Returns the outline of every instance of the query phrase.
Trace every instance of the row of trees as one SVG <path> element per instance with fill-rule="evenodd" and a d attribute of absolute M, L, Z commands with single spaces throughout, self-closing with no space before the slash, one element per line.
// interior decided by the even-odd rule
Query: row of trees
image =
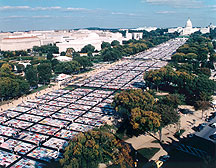
<path fill-rule="evenodd" d="M 59 53 L 59 48 L 54 44 L 55 45 L 51 44 L 47 44 L 49 45 L 43 45 L 39 47 L 40 46 L 34 46 L 32 50 L 33 52 L 42 53 L 53 53 L 51 54 L 55 53 L 55 54 Z"/>
<path fill-rule="evenodd" d="M 194 33 L 189 39 L 186 44 L 185 44 L 178 49 L 176 54 L 172 55 L 172 61 L 170 64 L 170 66 L 164 67 L 158 70 L 152 70 L 144 74 L 144 79 L 148 87 L 153 88 L 169 91 L 172 93 L 178 93 L 185 96 L 186 103 L 192 105 L 197 109 L 202 110 L 202 115 L 205 109 L 210 107 L 211 96 L 213 95 L 216 88 L 216 83 L 208 78 L 211 76 L 211 69 L 214 69 L 215 56 L 216 56 L 211 42 L 209 38 L 204 37 L 198 33 Z"/>
<path fill-rule="evenodd" d="M 30 87 L 29 84 L 22 76 L 16 75 L 11 71 L 12 69 L 12 68 L 9 64 L 5 63 L 7 64 L 3 64 L 0 69 L 0 96 L 2 101 L 5 100 L 9 100 L 7 99 L 18 97 L 29 92 Z"/>
<path fill-rule="evenodd" d="M 147 86 L 151 88 L 159 88 L 163 90 L 167 88 L 170 89 L 167 91 L 173 92 L 177 92 L 184 95 L 186 99 L 189 104 L 193 104 L 197 101 L 202 99 L 209 100 L 211 99 L 211 96 L 214 92 L 216 86 L 214 81 L 210 80 L 208 76 L 204 74 L 204 73 L 198 76 L 194 74 L 183 71 L 174 70 L 174 69 L 168 66 L 162 68 L 158 70 L 152 70 L 146 73 L 145 72 L 144 78 L 146 85 Z"/>

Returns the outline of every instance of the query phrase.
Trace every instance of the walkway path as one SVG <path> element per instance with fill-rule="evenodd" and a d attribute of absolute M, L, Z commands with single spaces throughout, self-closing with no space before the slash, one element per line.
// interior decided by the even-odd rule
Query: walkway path
<path fill-rule="evenodd" d="M 164 149 L 164 146 L 169 145 L 173 142 L 178 142 L 178 139 L 175 138 L 174 135 L 178 129 L 179 128 L 175 125 L 170 125 L 165 128 L 163 128 L 162 133 L 162 137 L 163 143 L 162 147 L 160 143 L 152 143 L 152 141 L 157 140 L 159 140 L 159 134 L 157 133 L 152 136 L 148 134 L 146 135 L 142 135 L 138 137 L 133 137 L 127 140 L 126 141 L 126 142 L 131 143 L 134 148 L 136 150 L 144 148 L 152 148 L 150 147 L 156 148 L 160 148 L 160 150 L 149 160 L 158 160 L 160 156 L 165 155 L 166 155 L 169 150 L 166 146 Z M 192 128 L 193 126 L 197 126 L 201 123 L 205 122 L 205 120 L 203 119 L 201 119 L 202 113 L 199 109 L 199 111 L 195 111 L 192 106 L 187 106 L 183 105 L 185 106 L 180 106 L 180 108 L 185 109 L 187 109 L 193 112 L 193 114 L 186 114 L 188 115 L 181 114 L 180 125 L 180 129 L 184 129 L 186 131 L 182 134 L 181 138 L 182 137 L 189 135 L 187 134 L 194 133 L 194 130 Z M 207 116 L 208 114 L 209 116 L 212 111 L 213 113 L 213 109 L 210 109 L 206 111 Z M 194 124 L 194 120 L 196 120 L 195 122 Z"/>

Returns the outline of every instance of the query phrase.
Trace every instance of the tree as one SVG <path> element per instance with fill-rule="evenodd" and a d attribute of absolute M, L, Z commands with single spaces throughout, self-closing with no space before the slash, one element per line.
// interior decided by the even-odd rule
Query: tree
<path fill-rule="evenodd" d="M 26 79 L 29 83 L 31 87 L 36 87 L 37 89 L 38 85 L 38 73 L 37 68 L 32 66 L 33 65 L 27 65 L 26 69 L 25 70 L 25 77 Z"/>
<path fill-rule="evenodd" d="M 159 130 L 160 138 L 160 142 L 162 139 L 162 128 L 170 124 L 174 124 L 179 122 L 180 116 L 177 111 L 178 105 L 180 105 L 182 102 L 184 98 L 183 98 L 179 95 L 173 94 L 175 95 L 170 95 L 170 94 L 164 97 L 160 98 L 154 106 L 154 111 L 161 115 L 161 125 Z"/>
<path fill-rule="evenodd" d="M 53 54 L 49 52 L 47 55 L 47 60 L 52 60 L 53 58 Z"/>
<path fill-rule="evenodd" d="M 66 62 L 61 62 L 54 67 L 54 70 L 56 74 L 64 73 L 65 74 L 71 74 L 80 70 L 80 64 L 76 61 L 72 60 L 74 61 Z"/>
<path fill-rule="evenodd" d="M 40 53 L 50 53 L 54 54 L 52 53 L 58 54 L 59 52 L 59 48 L 54 44 L 55 45 L 49 44 L 47 45 L 43 45 L 39 47 L 37 46 L 33 46 L 33 49 L 31 49 L 35 52 Z"/>
<path fill-rule="evenodd" d="M 116 40 L 114 40 L 111 42 L 111 46 L 116 46 L 120 45 L 120 42 Z"/>
<path fill-rule="evenodd" d="M 17 73 L 19 73 L 23 72 L 25 68 L 23 64 L 18 64 L 16 65 L 17 69 Z"/>
<path fill-rule="evenodd" d="M 81 49 L 81 53 L 86 53 L 90 52 L 93 53 L 95 49 L 95 47 L 93 45 L 89 44 L 85 46 Z"/>
<path fill-rule="evenodd" d="M 18 96 L 19 96 L 29 93 L 30 86 L 28 82 L 25 80 L 17 79 L 16 81 L 18 82 L 19 86 L 19 91 Z"/>
<path fill-rule="evenodd" d="M 110 48 L 111 46 L 112 45 L 108 42 L 102 42 L 101 47 L 101 49 Z"/>
<path fill-rule="evenodd" d="M 98 167 L 98 163 L 103 163 L 107 164 L 110 162 L 116 167 L 132 167 L 133 161 L 129 153 L 130 153 L 130 149 L 128 145 L 119 140 L 111 133 L 111 129 L 109 127 L 104 126 L 104 127 L 95 129 L 87 132 L 81 133 L 80 133 L 72 139 L 68 147 L 66 147 L 64 155 L 64 158 L 60 160 L 60 163 L 63 168 L 69 168 L 67 167 L 76 168 L 80 168 L 78 167 L 87 168 L 93 168 Z"/>
<path fill-rule="evenodd" d="M 90 60 L 89 57 L 85 56 L 81 56 L 83 57 L 76 57 L 75 56 L 74 61 L 76 61 L 81 65 L 83 69 L 86 69 L 86 67 L 90 67 L 93 66 L 93 65 Z"/>
<path fill-rule="evenodd" d="M 204 115 L 204 113 L 207 109 L 208 110 L 209 107 L 211 107 L 211 103 L 208 101 L 196 101 L 194 106 L 195 108 L 195 110 L 201 110 L 202 112 L 202 119 Z"/>
<path fill-rule="evenodd" d="M 72 56 L 72 54 L 76 51 L 72 48 L 67 48 L 66 53 L 67 56 Z"/>
<path fill-rule="evenodd" d="M 121 58 L 122 56 L 121 51 L 120 53 L 117 49 L 113 48 L 107 48 L 103 50 L 102 51 L 101 55 L 103 59 L 103 61 L 115 61 Z"/>
<path fill-rule="evenodd" d="M 212 76 L 211 75 L 211 70 L 208 68 L 203 68 L 205 67 L 199 69 L 199 73 L 200 73 L 207 76 L 208 77 Z"/>
<path fill-rule="evenodd" d="M 185 54 L 183 53 L 177 53 L 173 55 L 172 56 L 172 60 L 176 62 L 184 62 L 185 56 Z"/>
<path fill-rule="evenodd" d="M 131 112 L 130 123 L 135 131 L 136 131 L 140 134 L 142 134 L 149 131 L 152 132 L 152 131 L 155 132 L 160 128 L 160 122 L 161 118 L 160 114 L 150 111 L 146 111 L 142 110 L 139 108 L 135 108 L 131 110 Z"/>
<path fill-rule="evenodd" d="M 66 51 L 65 53 L 64 51 L 60 53 L 60 56 L 65 56 L 66 55 Z"/>
<path fill-rule="evenodd" d="M 131 110 L 135 108 L 139 108 L 142 110 L 147 111 L 151 111 L 155 102 L 154 99 L 154 97 L 148 92 L 144 91 L 140 89 L 132 89 L 130 90 L 126 90 L 119 93 L 115 95 L 113 103 L 113 107 L 114 106 L 116 110 L 123 119 L 130 119 L 131 115 Z"/>
<path fill-rule="evenodd" d="M 73 52 L 72 57 L 74 60 L 76 57 L 80 57 L 80 53 L 76 52 Z"/>
<path fill-rule="evenodd" d="M 42 63 L 37 66 L 38 74 L 39 83 L 43 83 L 45 86 L 45 84 L 50 82 L 50 79 L 52 75 L 52 68 L 50 63 Z"/>
<path fill-rule="evenodd" d="M 59 61 L 56 59 L 52 59 L 51 62 L 52 66 L 52 70 L 54 70 L 55 66 L 59 64 Z"/>
<path fill-rule="evenodd" d="M 0 80 L 0 97 L 7 100 L 7 99 L 15 97 L 19 94 L 19 83 L 14 80 L 14 79 L 7 77 L 1 77 Z"/>
<path fill-rule="evenodd" d="M 5 63 L 1 66 L 0 71 L 6 73 L 11 74 L 12 69 L 11 65 L 7 64 L 9 63 Z"/>

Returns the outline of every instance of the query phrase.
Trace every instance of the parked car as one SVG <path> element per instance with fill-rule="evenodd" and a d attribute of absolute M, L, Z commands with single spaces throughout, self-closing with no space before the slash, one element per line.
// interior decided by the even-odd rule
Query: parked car
<path fill-rule="evenodd" d="M 200 124 L 197 126 L 196 131 L 200 132 L 207 124 L 205 123 L 201 123 L 203 124 Z"/>
<path fill-rule="evenodd" d="M 164 155 L 160 157 L 159 160 L 165 162 L 171 157 L 168 155 Z"/>
<path fill-rule="evenodd" d="M 211 114 L 213 114 L 211 116 L 215 117 L 216 116 L 216 112 L 212 112 Z"/>
<path fill-rule="evenodd" d="M 216 128 L 216 123 L 212 123 L 208 125 L 211 126 L 209 127 Z"/>
<path fill-rule="evenodd" d="M 208 137 L 211 139 L 216 140 L 216 134 L 213 134 Z"/>
<path fill-rule="evenodd" d="M 194 136 L 195 135 L 191 133 L 186 136 L 189 138 L 190 138 Z"/>
<path fill-rule="evenodd" d="M 204 120 L 208 122 L 210 122 L 213 118 L 214 120 L 214 117 L 216 116 L 213 115 L 209 116 L 209 117 Z"/>

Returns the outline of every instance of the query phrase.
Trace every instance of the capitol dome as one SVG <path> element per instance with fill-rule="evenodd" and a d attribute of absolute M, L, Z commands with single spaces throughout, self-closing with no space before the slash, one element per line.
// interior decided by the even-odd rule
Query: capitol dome
<path fill-rule="evenodd" d="M 190 17 L 187 21 L 186 26 L 186 28 L 192 28 L 192 23 L 190 19 Z"/>

